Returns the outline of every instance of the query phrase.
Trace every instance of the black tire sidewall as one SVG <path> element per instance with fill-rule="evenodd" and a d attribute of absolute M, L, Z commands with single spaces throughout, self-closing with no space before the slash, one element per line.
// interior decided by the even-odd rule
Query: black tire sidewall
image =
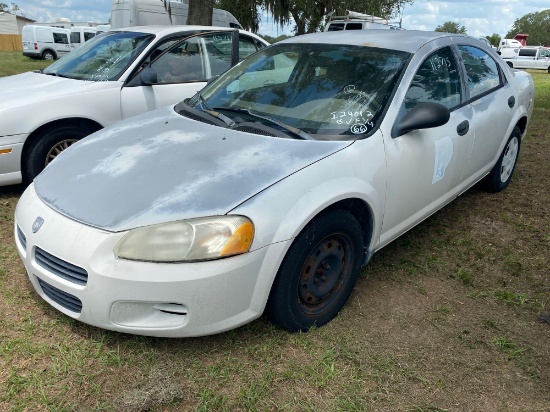
<path fill-rule="evenodd" d="M 80 140 L 88 135 L 92 132 L 87 129 L 78 127 L 71 125 L 66 125 L 46 130 L 38 135 L 31 144 L 29 148 L 28 155 L 23 159 L 23 163 L 22 171 L 25 182 L 30 183 L 45 167 L 46 156 L 53 146 L 66 139 L 75 139 Z"/>
<path fill-rule="evenodd" d="M 515 127 L 507 141 L 501 154 L 497 162 L 489 174 L 484 180 L 484 186 L 487 191 L 496 193 L 501 191 L 505 189 L 509 184 L 511 180 L 515 170 L 520 153 L 521 147 L 521 132 L 519 128 Z M 508 178 L 505 182 L 501 181 L 500 172 L 505 153 L 512 139 L 517 138 L 518 142 L 518 152 L 511 172 Z"/>
<path fill-rule="evenodd" d="M 306 331 L 313 326 L 321 326 L 334 318 L 342 308 L 352 292 L 358 277 L 362 262 L 363 254 L 363 235 L 360 225 L 350 212 L 343 210 L 335 210 L 319 216 L 309 223 L 296 238 L 286 254 L 280 267 L 270 293 L 266 310 L 266 314 L 270 320 L 287 330 L 292 332 Z M 323 239 L 332 234 L 343 235 L 349 239 L 353 250 L 351 268 L 337 297 L 322 313 L 315 315 L 305 314 L 300 305 L 298 295 L 299 280 L 300 272 L 305 261 L 315 246 Z"/>

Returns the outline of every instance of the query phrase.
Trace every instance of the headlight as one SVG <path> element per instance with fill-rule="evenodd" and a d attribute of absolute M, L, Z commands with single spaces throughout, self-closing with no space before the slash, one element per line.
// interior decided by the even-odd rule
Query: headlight
<path fill-rule="evenodd" d="M 128 232 L 115 246 L 114 252 L 117 257 L 131 260 L 161 262 L 176 262 L 209 260 L 221 258 L 248 252 L 252 243 L 254 232 L 253 223 L 247 218 L 243 216 L 217 216 L 197 219 L 172 222 L 134 229 Z"/>

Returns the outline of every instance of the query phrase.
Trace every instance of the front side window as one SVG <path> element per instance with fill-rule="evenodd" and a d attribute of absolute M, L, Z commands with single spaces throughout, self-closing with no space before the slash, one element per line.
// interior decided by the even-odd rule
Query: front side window
<path fill-rule="evenodd" d="M 500 75 L 497 64 L 492 57 L 482 50 L 472 46 L 458 46 L 465 66 L 468 82 L 468 87 L 471 98 L 481 95 L 499 86 L 501 83 Z"/>
<path fill-rule="evenodd" d="M 449 109 L 453 108 L 460 104 L 461 100 L 461 94 L 460 79 L 455 59 L 451 49 L 448 46 L 433 53 L 422 63 L 412 81 L 404 101 L 405 109 L 410 110 L 419 103 L 424 102 L 431 102 L 441 104 Z"/>
<path fill-rule="evenodd" d="M 301 130 L 320 139 L 328 140 L 353 140 L 374 130 L 378 123 L 410 54 L 405 52 L 361 46 L 322 44 L 286 44 L 281 46 L 275 45 L 258 52 L 224 74 L 216 81 L 205 87 L 201 92 L 202 100 L 197 96 L 188 103 L 199 110 L 206 105 L 224 114 L 235 122 L 259 122 L 274 127 L 267 118 Z"/>
<path fill-rule="evenodd" d="M 166 83 L 176 83 L 196 81 L 204 81 L 225 71 L 231 66 L 232 50 L 232 33 L 216 33 L 192 37 L 174 45 L 174 46 L 150 65 L 156 71 L 159 84 Z"/>

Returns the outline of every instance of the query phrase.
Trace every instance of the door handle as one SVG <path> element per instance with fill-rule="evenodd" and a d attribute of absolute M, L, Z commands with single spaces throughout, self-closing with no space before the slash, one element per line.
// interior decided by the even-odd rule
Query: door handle
<path fill-rule="evenodd" d="M 508 99 L 508 105 L 511 109 L 515 104 L 515 98 L 516 97 L 512 96 Z"/>
<path fill-rule="evenodd" d="M 466 120 L 462 122 L 457 126 L 457 131 L 458 135 L 462 136 L 469 132 L 469 122 Z"/>

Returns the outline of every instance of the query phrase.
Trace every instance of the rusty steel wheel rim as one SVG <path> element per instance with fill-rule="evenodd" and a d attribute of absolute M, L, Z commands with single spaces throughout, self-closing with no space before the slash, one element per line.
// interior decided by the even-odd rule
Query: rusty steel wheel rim
<path fill-rule="evenodd" d="M 328 236 L 322 240 L 312 249 L 300 271 L 298 297 L 300 307 L 307 314 L 313 315 L 321 313 L 329 307 L 337 299 L 352 266 L 352 245 L 350 241 L 346 236 L 338 234 Z"/>

